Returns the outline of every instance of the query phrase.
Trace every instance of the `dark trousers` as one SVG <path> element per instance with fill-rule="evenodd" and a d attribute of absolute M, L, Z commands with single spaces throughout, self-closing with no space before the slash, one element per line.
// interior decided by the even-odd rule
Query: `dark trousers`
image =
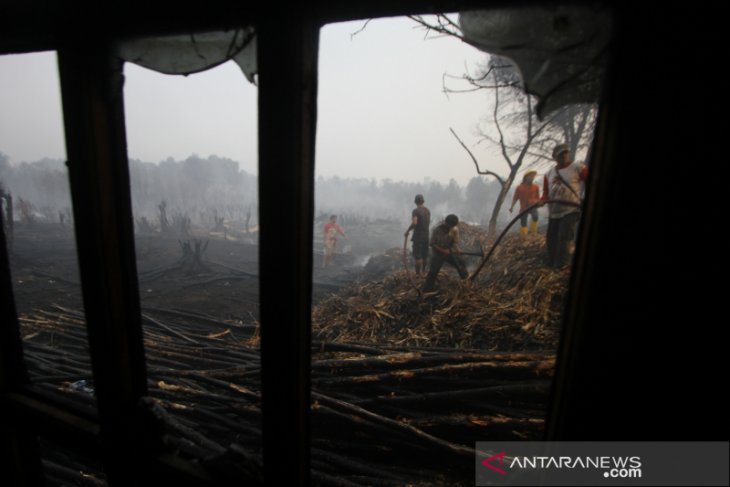
<path fill-rule="evenodd" d="M 412 239 L 412 250 L 413 256 L 415 260 L 425 260 L 428 258 L 429 248 L 429 244 L 428 239 Z"/>
<path fill-rule="evenodd" d="M 520 218 L 521 226 L 523 227 L 527 227 L 528 216 L 531 216 L 531 218 L 533 222 L 537 222 L 538 220 L 538 210 L 537 208 L 533 208 L 530 212 L 523 214 Z"/>
<path fill-rule="evenodd" d="M 546 235 L 547 256 L 545 264 L 552 267 L 562 267 L 569 264 L 569 249 L 571 241 L 575 238 L 575 231 L 580 215 L 579 213 L 571 213 L 559 218 L 550 218 Z"/>
<path fill-rule="evenodd" d="M 433 290 L 436 278 L 444 262 L 446 262 L 456 268 L 461 278 L 465 279 L 468 275 L 465 264 L 459 255 L 454 254 L 444 255 L 440 252 L 434 251 L 431 258 L 429 271 L 423 286 L 423 291 L 426 292 Z"/>

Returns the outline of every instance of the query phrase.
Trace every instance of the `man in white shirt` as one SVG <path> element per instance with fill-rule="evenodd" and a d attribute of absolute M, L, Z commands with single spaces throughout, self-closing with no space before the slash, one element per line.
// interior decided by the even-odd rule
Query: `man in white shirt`
<path fill-rule="evenodd" d="M 582 163 L 572 162 L 569 145 L 565 144 L 557 144 L 552 155 L 557 164 L 549 170 L 544 179 L 542 201 L 559 200 L 581 204 L 581 186 L 587 177 L 587 166 Z M 575 229 L 580 217 L 580 209 L 574 206 L 555 203 L 548 204 L 549 216 L 548 229 L 546 235 L 547 255 L 545 264 L 551 267 L 562 268 L 570 264 L 569 246 L 575 235 Z"/>

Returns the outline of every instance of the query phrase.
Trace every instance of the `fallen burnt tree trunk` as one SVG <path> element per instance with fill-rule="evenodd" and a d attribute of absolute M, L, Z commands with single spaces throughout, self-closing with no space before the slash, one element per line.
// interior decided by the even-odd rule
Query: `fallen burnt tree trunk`
<path fill-rule="evenodd" d="M 530 379 L 541 376 L 551 369 L 553 361 L 537 361 L 533 362 L 483 362 L 439 365 L 425 368 L 402 368 L 377 374 L 368 374 L 340 377 L 314 378 L 313 383 L 322 387 L 350 386 L 371 383 L 382 383 L 392 381 L 400 383 L 409 380 L 415 380 L 425 376 L 437 376 L 447 378 L 455 378 L 473 377 L 490 380 L 494 379 L 511 380 Z"/>
<path fill-rule="evenodd" d="M 474 441 L 501 439 L 539 439 L 543 432 L 544 414 L 554 363 L 554 354 L 537 352 L 498 352 L 377 346 L 370 344 L 313 342 L 312 371 L 312 477 L 321 485 L 389 485 L 422 484 L 441 478 L 446 485 L 473 482 Z M 210 467 L 212 474 L 239 481 L 257 479 L 261 472 L 261 438 L 260 357 L 254 338 L 255 325 L 225 322 L 203 315 L 147 308 L 144 317 L 144 336 L 149 377 L 146 405 L 163 435 L 164 445 L 177 454 Z M 59 308 L 20 319 L 31 381 L 86 408 L 95 404 L 82 314 Z M 68 478 L 69 471 L 54 469 L 54 478 Z"/>

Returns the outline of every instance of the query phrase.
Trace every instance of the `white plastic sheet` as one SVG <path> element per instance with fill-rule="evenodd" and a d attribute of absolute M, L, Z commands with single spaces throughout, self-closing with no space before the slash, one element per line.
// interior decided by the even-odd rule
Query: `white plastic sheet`
<path fill-rule="evenodd" d="M 200 33 L 172 36 L 134 39 L 118 43 L 116 47 L 116 54 L 124 60 L 164 74 L 179 74 L 186 75 L 207 70 L 230 60 L 235 61 L 241 69 L 249 82 L 254 83 L 257 70 L 256 55 L 256 40 L 254 28 L 244 28 L 225 32 Z"/>
<path fill-rule="evenodd" d="M 465 37 L 471 44 L 486 52 L 509 58 L 519 69 L 526 91 L 539 97 L 538 115 L 543 117 L 552 111 L 565 105 L 575 103 L 595 103 L 599 101 L 601 84 L 605 71 L 612 34 L 613 23 L 610 11 L 605 8 L 589 6 L 556 6 L 524 7 L 460 12 L 459 22 Z"/>

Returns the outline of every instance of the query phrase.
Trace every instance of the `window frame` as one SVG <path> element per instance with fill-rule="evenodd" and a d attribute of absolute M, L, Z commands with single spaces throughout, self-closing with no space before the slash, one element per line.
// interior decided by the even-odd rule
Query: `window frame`
<path fill-rule="evenodd" d="M 137 485 L 140 473 L 152 468 L 153 478 L 173 478 L 186 485 L 217 485 L 206 470 L 159 449 L 159 441 L 139 400 L 147 393 L 124 121 L 122 63 L 111 56 L 111 40 L 114 36 L 185 32 L 254 24 L 257 29 L 259 76 L 259 179 L 261 347 L 262 361 L 264 482 L 270 485 L 309 485 L 309 430 L 311 339 L 312 245 L 318 46 L 319 29 L 327 23 L 361 18 L 455 10 L 466 7 L 489 7 L 489 2 L 414 2 L 401 3 L 398 7 L 341 5 L 328 9 L 319 4 L 283 18 L 274 12 L 254 11 L 244 15 L 185 13 L 171 19 L 155 15 L 139 25 L 130 12 L 122 12 L 110 32 L 102 32 L 104 20 L 91 29 L 51 20 L 53 12 L 47 14 L 48 30 L 36 33 L 22 27 L 36 18 L 31 10 L 19 12 L 20 26 L 0 38 L 0 53 L 58 50 L 63 108 L 81 278 L 94 379 L 97 386 L 98 418 L 85 418 L 71 408 L 49 402 L 35 393 L 27 382 L 5 245 L 0 253 L 3 334 L 0 349 L 0 391 L 4 416 L 20 423 L 3 441 L 4 448 L 16 454 L 4 457 L 17 465 L 11 483 L 21 485 L 38 484 L 41 466 L 35 435 L 42 434 L 75 448 L 83 445 L 100 456 L 110 485 Z M 576 303 L 582 298 L 579 283 L 590 281 L 591 238 L 597 222 L 583 220 L 564 326 L 568 337 L 574 337 L 585 313 Z M 606 131 L 610 121 L 601 110 L 593 152 L 600 158 L 611 141 Z M 562 339 L 557 376 L 568 374 L 574 340 Z M 589 214 L 608 195 L 593 191 L 586 202 Z M 561 390 L 557 390 L 551 410 L 553 420 L 560 416 Z M 605 164 L 596 164 L 591 180 L 599 178 Z M 560 428 L 548 428 L 548 437 L 560 437 Z"/>

